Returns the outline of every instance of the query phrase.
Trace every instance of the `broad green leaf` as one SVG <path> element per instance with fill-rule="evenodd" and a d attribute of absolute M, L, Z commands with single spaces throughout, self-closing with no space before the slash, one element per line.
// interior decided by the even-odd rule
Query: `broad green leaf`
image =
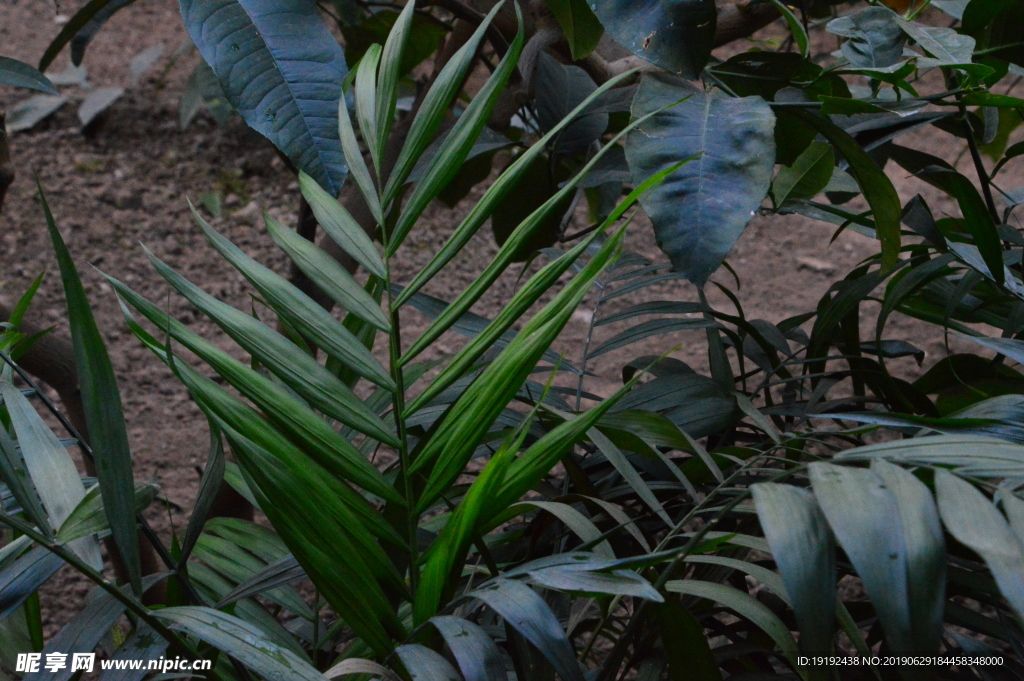
<path fill-rule="evenodd" d="M 834 155 L 831 145 L 821 142 L 813 141 L 791 166 L 784 166 L 772 182 L 772 195 L 776 206 L 780 206 L 789 199 L 811 199 L 825 188 L 832 176 L 834 168 Z"/>
<path fill-rule="evenodd" d="M 106 87 L 92 90 L 81 103 L 77 111 L 77 116 L 80 124 L 83 128 L 87 126 L 108 109 L 126 93 L 122 87 Z"/>
<path fill-rule="evenodd" d="M 877 613 L 891 650 L 898 653 L 916 652 L 913 639 L 907 567 L 907 547 L 898 503 L 881 478 L 872 471 L 845 467 L 820 462 L 809 465 L 810 477 L 815 497 L 838 540 L 856 569 Z"/>
<path fill-rule="evenodd" d="M 328 415 L 378 440 L 397 446 L 397 441 L 389 429 L 352 391 L 325 368 L 283 336 L 250 316 L 215 298 L 183 277 L 147 250 L 151 261 L 157 270 L 176 290 L 207 315 L 236 342 L 313 406 Z"/>
<path fill-rule="evenodd" d="M 883 268 L 889 269 L 897 263 L 900 245 L 900 218 L 902 210 L 898 195 L 892 183 L 882 170 L 850 135 L 823 117 L 792 109 L 790 113 L 825 137 L 849 164 L 849 172 L 855 178 L 872 210 L 877 236 L 881 243 Z"/>
<path fill-rule="evenodd" d="M 582 68 L 574 65 L 565 66 L 543 51 L 539 56 L 533 83 L 536 93 L 535 104 L 538 122 L 543 132 L 547 132 L 556 126 L 597 89 L 596 83 Z M 574 155 L 583 152 L 606 131 L 609 120 L 608 113 L 600 111 L 585 111 L 559 134 L 553 147 L 554 154 Z"/>
<path fill-rule="evenodd" d="M 354 446 L 286 389 L 259 372 L 255 371 L 195 333 L 116 279 L 106 277 L 116 292 L 160 329 L 170 333 L 172 337 L 201 358 L 243 395 L 251 400 L 273 420 L 275 424 L 304 446 L 304 453 L 334 475 L 353 482 L 381 497 L 395 501 L 400 499 L 394 489 Z M 146 334 L 134 321 L 126 307 L 121 306 L 127 320 L 135 335 Z M 147 343 L 166 362 L 166 355 L 150 336 Z"/>
<path fill-rule="evenodd" d="M 327 27 L 315 3 L 299 0 L 284 0 L 270 4 L 256 0 L 182 0 L 180 6 L 186 29 L 205 60 L 217 74 L 225 96 L 250 127 L 266 137 L 300 169 L 311 175 L 324 188 L 334 195 L 338 193 L 347 173 L 338 136 L 338 104 L 341 99 L 341 84 L 348 71 L 342 49 Z"/>
<path fill-rule="evenodd" d="M 104 505 L 106 500 L 101 496 L 99 486 L 95 486 L 88 491 L 83 499 L 60 528 L 56 535 L 56 542 L 63 544 L 68 543 L 78 538 L 100 533 L 109 528 L 109 520 Z M 147 508 L 154 500 L 159 487 L 151 483 L 135 483 L 133 514 L 138 514 Z"/>
<path fill-rule="evenodd" d="M 480 626 L 462 618 L 450 616 L 435 616 L 430 621 L 441 634 L 456 660 L 465 681 L 507 681 L 507 676 L 501 652 L 490 637 Z"/>
<path fill-rule="evenodd" d="M 621 45 L 638 56 L 660 67 L 689 79 L 696 79 L 708 60 L 715 40 L 717 12 L 714 0 L 674 0 L 670 2 L 663 0 L 588 0 L 589 5 L 603 25 L 607 33 Z"/>
<path fill-rule="evenodd" d="M 135 488 L 131 451 L 128 440 L 126 423 L 116 379 L 108 353 L 94 317 L 75 265 L 55 223 L 41 186 L 37 185 L 51 239 L 60 270 L 65 295 L 76 365 L 90 444 L 94 454 L 94 463 L 113 539 L 135 592 L 140 593 L 142 576 L 133 492 Z M 57 521 L 51 512 L 51 519 Z"/>
<path fill-rule="evenodd" d="M 58 95 L 57 91 L 47 77 L 31 66 L 15 59 L 0 56 L 0 83 L 10 86 L 27 88 L 53 95 Z"/>
<path fill-rule="evenodd" d="M 184 606 L 159 609 L 153 612 L 154 616 L 177 630 L 183 631 L 226 653 L 269 681 L 321 681 L 322 675 L 307 662 L 290 650 L 280 647 L 271 641 L 260 629 L 229 614 L 206 607 L 194 606 Z"/>
<path fill-rule="evenodd" d="M 299 176 L 300 189 L 308 202 L 318 222 L 330 238 L 370 272 L 378 277 L 385 277 L 386 267 L 380 255 L 369 236 L 359 224 L 338 201 L 315 182 L 313 178 L 301 172 Z"/>
<path fill-rule="evenodd" d="M 919 68 L 961 64 L 970 64 L 973 60 L 975 44 L 974 38 L 959 33 L 951 28 L 927 26 L 895 16 L 895 20 L 901 29 L 932 57 L 931 59 L 918 59 Z"/>
<path fill-rule="evenodd" d="M 774 114 L 761 97 L 732 98 L 717 91 L 707 93 L 682 80 L 665 75 L 645 74 L 632 104 L 634 118 L 669 107 L 633 130 L 626 140 L 626 156 L 636 183 L 667 166 L 699 154 L 698 158 L 675 171 L 658 187 L 639 200 L 651 219 L 659 247 L 668 255 L 677 270 L 700 287 L 718 267 L 755 213 L 769 188 L 775 156 Z"/>
<path fill-rule="evenodd" d="M 386 332 L 391 327 L 380 306 L 338 261 L 311 242 L 296 233 L 267 214 L 264 214 L 265 223 L 272 238 L 287 254 L 294 264 L 325 293 L 348 312 Z"/>
<path fill-rule="evenodd" d="M 848 39 L 842 44 L 842 53 L 851 66 L 864 69 L 886 69 L 899 63 L 903 57 L 903 48 L 906 38 L 894 12 L 884 7 L 877 6 L 865 8 L 855 13 L 837 18 L 827 24 L 826 31 Z"/>
<path fill-rule="evenodd" d="M 521 635 L 537 648 L 565 681 L 583 681 L 583 674 L 572 647 L 555 615 L 541 597 L 527 586 L 517 581 L 497 578 L 490 586 L 472 592 L 469 596 L 480 599 L 496 612 Z"/>
<path fill-rule="evenodd" d="M 946 551 L 941 522 L 932 496 L 926 485 L 907 470 L 880 459 L 871 461 L 871 469 L 883 482 L 896 501 L 902 523 L 903 535 L 907 549 L 907 579 L 910 601 L 910 610 L 915 652 L 934 654 L 938 652 L 942 637 L 946 576 Z"/>
<path fill-rule="evenodd" d="M 396 648 L 395 653 L 401 661 L 413 681 L 461 681 L 460 676 L 447 660 L 438 653 L 420 644 L 406 644 Z"/>
<path fill-rule="evenodd" d="M 789 662 L 796 666 L 798 652 L 796 642 L 786 625 L 766 606 L 746 593 L 727 585 L 697 580 L 671 580 L 664 585 L 667 591 L 711 600 L 733 610 L 769 635 Z"/>
<path fill-rule="evenodd" d="M 1021 570 L 1024 560 L 1024 545 L 1012 530 L 1005 519 L 984 495 L 967 482 L 944 470 L 937 470 L 935 476 L 936 497 L 939 513 L 946 528 L 954 538 L 980 555 L 990 570 L 1000 590 L 1020 618 L 1024 618 L 1024 575 Z"/>
<path fill-rule="evenodd" d="M 548 0 L 547 7 L 554 16 L 566 38 L 569 45 L 571 55 L 573 60 L 579 60 L 591 53 L 597 46 L 604 31 L 603 27 L 585 0 Z"/>
<path fill-rule="evenodd" d="M 278 314 L 294 326 L 296 330 L 329 355 L 334 357 L 361 376 L 387 389 L 394 390 L 394 380 L 373 354 L 347 329 L 326 310 L 286 279 L 252 259 L 214 229 L 193 208 L 193 217 L 216 250 L 244 276 L 262 296 L 265 302 Z"/>
<path fill-rule="evenodd" d="M 836 569 L 835 542 L 824 515 L 810 492 L 793 486 L 770 483 L 757 483 L 751 488 L 761 526 L 781 575 L 801 633 L 801 649 L 806 653 L 826 654 L 832 650 L 835 627 L 836 587 Z"/>
<path fill-rule="evenodd" d="M 60 527 L 68 518 L 85 496 L 85 489 L 75 465 L 70 456 L 55 434 L 49 428 L 18 388 L 6 380 L 0 380 L 0 392 L 7 410 L 25 465 L 49 519 L 49 527 L 39 528 L 46 534 Z M 102 560 L 96 538 L 84 537 L 72 543 L 69 547 L 84 561 L 98 571 L 102 569 Z"/>

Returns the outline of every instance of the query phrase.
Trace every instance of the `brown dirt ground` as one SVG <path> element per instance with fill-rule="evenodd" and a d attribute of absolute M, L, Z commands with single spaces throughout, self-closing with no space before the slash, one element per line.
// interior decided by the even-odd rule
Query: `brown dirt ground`
<path fill-rule="evenodd" d="M 94 267 L 120 278 L 154 301 L 167 302 L 167 288 L 147 263 L 139 243 L 220 298 L 248 310 L 248 286 L 204 242 L 189 218 L 185 198 L 217 190 L 228 190 L 227 215 L 212 224 L 252 256 L 285 274 L 286 259 L 274 248 L 258 217 L 260 208 L 293 226 L 298 202 L 297 186 L 263 139 L 246 129 L 237 118 L 221 130 L 203 113 L 185 132 L 178 128 L 178 99 L 198 57 L 193 50 L 171 64 L 170 55 L 187 39 L 174 0 L 142 0 L 110 21 L 89 47 L 85 62 L 93 86 L 127 84 L 127 58 L 161 41 L 169 48 L 154 70 L 120 99 L 86 135 L 80 130 L 72 103 L 30 132 L 15 135 L 11 142 L 18 176 L 0 216 L 0 294 L 10 304 L 42 270 L 50 273 L 33 304 L 38 318 L 65 329 L 62 294 L 32 177 L 37 174 L 88 289 L 120 382 L 138 478 L 156 481 L 171 504 L 169 513 L 156 503 L 148 513 L 155 526 L 168 536 L 171 523 L 182 531 L 192 505 L 207 447 L 206 423 L 179 383 L 127 332 L 113 295 Z M 876 250 L 872 241 L 848 231 L 830 245 L 833 227 L 794 216 L 757 216 L 728 258 L 744 283 L 738 293 L 748 317 L 777 321 L 812 309 L 830 284 Z M 74 8 L 63 3 L 0 0 L 0 53 L 34 63 Z M 661 352 L 682 341 L 678 357 L 699 367 L 704 365 L 703 332 L 689 332 L 605 355 L 590 368 L 598 375 L 587 388 L 603 395 L 621 384 L 619 368 L 633 356 Z M 432 205 L 397 259 L 400 281 L 427 262 L 466 209 L 466 201 L 453 211 Z M 429 292 L 449 298 L 474 278 L 497 250 L 485 228 L 463 257 L 434 282 Z M 89 584 L 70 573 L 48 584 L 41 601 L 49 635 L 82 605 Z M 940 333 L 897 314 L 885 336 L 910 340 L 926 351 L 925 369 L 946 354 Z M 237 354 L 237 349 L 180 299 L 170 298 L 171 309 L 178 318 Z M 654 245 L 649 222 L 641 216 L 631 226 L 627 247 L 652 259 L 665 261 Z M 937 213 L 954 214 L 955 207 L 936 198 L 928 187 L 892 172 L 903 200 L 924 192 Z M 561 343 L 570 358 L 578 356 L 589 318 L 586 306 L 574 316 Z M 474 309 L 492 315 L 513 292 L 517 272 L 511 272 Z M 694 288 L 677 282 L 645 290 L 643 297 L 696 300 Z M 424 359 L 452 354 L 462 341 L 446 336 Z M 26 94 L 0 87 L 0 106 L 9 108 Z M 411 313 L 404 329 L 409 336 L 424 328 L 422 319 Z M 952 160 L 961 149 L 944 141 L 942 149 L 928 149 Z M 643 299 L 633 295 L 618 299 L 608 312 Z M 913 376 L 918 370 L 912 361 L 894 364 Z M 730 276 L 722 270 L 714 279 L 735 288 Z M 68 61 L 65 53 L 53 68 L 59 72 Z M 728 307 L 722 295 L 713 295 L 714 303 Z M 82 98 L 82 89 L 68 88 L 73 97 Z M 607 335 L 622 329 L 602 327 Z"/>

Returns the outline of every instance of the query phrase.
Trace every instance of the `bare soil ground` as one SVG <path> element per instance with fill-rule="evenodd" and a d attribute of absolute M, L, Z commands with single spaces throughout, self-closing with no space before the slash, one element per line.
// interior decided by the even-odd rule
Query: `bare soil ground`
<path fill-rule="evenodd" d="M 0 295 L 10 304 L 41 271 L 50 273 L 33 304 L 37 318 L 65 330 L 63 298 L 32 176 L 37 174 L 85 282 L 119 377 L 138 478 L 157 481 L 169 505 L 156 504 L 148 511 L 155 526 L 168 537 L 172 523 L 180 532 L 187 521 L 207 449 L 206 422 L 176 379 L 127 332 L 116 301 L 96 269 L 117 276 L 203 334 L 238 352 L 209 322 L 173 296 L 148 264 L 140 243 L 217 297 L 247 310 L 251 304 L 247 285 L 203 240 L 188 213 L 186 198 L 217 191 L 227 194 L 226 216 L 211 223 L 253 257 L 285 274 L 287 263 L 266 234 L 258 213 L 264 208 L 286 224 L 295 225 L 298 186 L 264 140 L 236 119 L 219 129 L 204 113 L 184 132 L 178 125 L 178 99 L 199 56 L 192 50 L 171 63 L 170 55 L 187 39 L 174 0 L 142 0 L 114 17 L 90 45 L 85 63 L 93 87 L 128 84 L 127 61 L 141 50 L 163 41 L 169 48 L 156 67 L 87 131 L 80 129 L 73 102 L 33 130 L 13 136 L 12 145 L 18 176 L 0 216 Z M 830 245 L 833 228 L 798 217 L 755 217 L 728 259 L 743 281 L 738 293 L 748 317 L 777 321 L 813 309 L 827 287 L 876 250 L 874 242 L 848 231 Z M 61 3 L 0 0 L 0 54 L 34 63 L 76 7 Z M 676 356 L 699 368 L 705 364 L 702 331 L 655 338 L 642 345 L 604 355 L 590 367 L 598 375 L 587 388 L 602 395 L 621 384 L 620 367 L 631 358 L 683 344 Z M 410 277 L 435 252 L 466 209 L 466 202 L 452 211 L 432 205 L 398 258 L 399 279 Z M 448 268 L 432 285 L 429 292 L 450 299 L 478 274 L 497 250 L 486 228 L 459 262 Z M 82 606 L 89 584 L 70 573 L 48 584 L 41 601 L 49 635 Z M 896 316 L 886 337 L 908 339 L 926 352 L 925 368 L 945 355 L 941 336 L 931 327 Z M 672 282 L 615 301 L 608 311 L 649 298 L 696 300 L 696 291 L 688 284 Z M 665 261 L 654 245 L 649 222 L 641 216 L 631 226 L 627 247 L 655 261 Z M 493 314 L 513 292 L 518 271 L 512 272 L 474 309 L 481 314 Z M 590 315 L 582 309 L 574 318 L 561 344 L 571 358 L 578 358 Z M 921 192 L 934 200 L 927 188 L 896 173 L 902 200 Z M 457 350 L 461 341 L 446 336 L 424 359 L 440 358 Z M 10 108 L 27 94 L 0 87 L 0 108 Z M 411 336 L 424 327 L 424 319 L 410 313 L 405 331 Z M 954 214 L 954 206 L 940 201 L 932 204 L 937 213 Z M 950 146 L 932 151 L 953 160 L 960 150 Z M 919 369 L 909 360 L 896 365 L 913 377 Z M 735 289 L 731 276 L 722 270 L 714 278 Z M 712 291 L 712 301 L 729 309 L 724 297 Z M 59 72 L 68 61 L 63 54 L 52 69 Z M 71 97 L 82 99 L 85 91 L 72 87 Z M 622 329 L 601 327 L 605 336 Z"/>

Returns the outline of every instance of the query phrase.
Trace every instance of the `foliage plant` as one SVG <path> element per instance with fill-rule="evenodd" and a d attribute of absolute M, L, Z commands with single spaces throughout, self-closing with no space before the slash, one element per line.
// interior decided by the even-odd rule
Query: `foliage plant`
<path fill-rule="evenodd" d="M 1022 121 L 1024 101 L 1012 96 L 1021 57 L 1020 6 L 1014 2 L 935 0 L 936 8 L 809 4 L 798 10 L 776 3 L 790 33 L 777 46 L 712 60 L 715 9 L 710 3 L 548 2 L 571 58 L 584 64 L 603 31 L 653 65 L 596 80 L 545 52 L 531 54 L 522 16 L 483 85 L 466 101 L 459 94 L 501 7 L 495 6 L 445 61 L 406 115 L 397 114 L 412 53 L 422 60 L 419 8 L 410 2 L 389 18 L 385 42 L 364 44 L 349 74 L 345 54 L 324 60 L 336 80 L 305 79 L 307 98 L 248 107 L 237 53 L 228 15 L 284 55 L 289 35 L 256 30 L 250 4 L 225 2 L 182 2 L 185 19 L 232 105 L 295 162 L 303 195 L 325 234 L 365 272 L 361 282 L 318 245 L 265 215 L 269 235 L 312 284 L 306 291 L 249 257 L 195 213 L 200 231 L 254 289 L 254 308 L 243 312 L 213 297 L 149 253 L 154 269 L 252 358 L 245 364 L 109 274 L 130 329 L 182 381 L 209 420 L 212 444 L 195 508 L 182 535 L 166 548 L 149 533 L 168 570 L 143 576 L 135 529 L 154 490 L 134 482 L 116 384 L 78 275 L 47 207 L 46 215 L 67 296 L 98 481 L 80 479 L 65 449 L 32 407 L 33 384 L 15 387 L 16 352 L 30 342 L 16 331 L 31 291 L 3 331 L 1 472 L 6 483 L 2 523 L 18 533 L 0 552 L 0 661 L 28 645 L 48 651 L 103 649 L 121 659 L 173 654 L 215 659 L 214 677 L 505 680 L 791 678 L 1019 678 L 1024 608 L 1024 377 L 1009 361 L 1024 363 L 1023 239 L 1010 222 L 1020 192 L 1001 183 L 1023 146 L 1007 141 Z M 776 323 L 747 318 L 734 293 L 712 276 L 758 210 L 812 217 L 877 240 L 878 251 L 831 287 L 813 311 Z M 509 164 L 469 199 L 469 210 L 427 265 L 406 282 L 395 279 L 393 264 L 433 199 L 462 199 L 472 160 L 514 145 Z M 686 332 L 705 335 L 710 376 L 671 356 L 638 356 L 623 367 L 621 387 L 604 399 L 587 390 L 593 358 L 650 338 Z M 913 383 L 890 371 L 887 360 L 921 353 L 885 330 L 894 313 L 913 316 L 997 354 L 949 354 Z M 48 642 L 42 641 L 34 592 L 67 562 L 97 583 L 85 610 Z M 423 289 L 462 253 L 489 218 L 501 248 L 480 275 L 448 301 L 427 295 Z M 1003 657 L 1004 665 L 870 665 L 841 670 L 800 659 L 837 654 L 923 656 Z M 487 128 L 529 55 L 534 89 L 516 145 Z M 911 173 L 950 197 L 961 215 L 938 218 L 921 195 L 902 205 L 885 167 Z M 625 224 L 638 203 L 650 217 L 666 262 L 652 262 L 624 248 Z M 267 524 L 207 516 L 220 483 L 226 480 L 265 514 Z M 602 305 L 671 278 L 695 283 L 697 300 L 645 300 L 610 314 Z M 963 146 L 978 181 L 898 138 L 914 132 Z M 470 311 L 513 264 L 528 259 L 519 287 L 492 319 Z M 585 300 L 594 311 L 581 359 L 556 351 L 568 321 Z M 109 534 L 131 577 L 123 585 L 103 577 L 95 536 Z M 449 330 L 467 341 L 441 363 L 419 359 Z M 842 38 L 839 54 L 810 57 L 812 27 Z M 373 223 L 363 225 L 336 195 L 341 182 L 357 193 Z M 704 288 L 715 285 L 734 301 L 731 312 L 710 306 Z M 539 166 L 551 183 L 539 202 L 526 191 Z M 401 330 L 411 313 L 431 320 L 411 343 Z M 278 9 L 312 22 L 316 8 L 287 0 Z M 166 602 L 145 606 L 142 593 L 165 579 Z M 573 235 L 566 230 L 585 200 L 592 223 Z M 863 332 L 861 308 L 876 304 L 874 329 Z M 626 327 L 602 342 L 592 342 L 596 326 Z M 323 123 L 326 103 L 336 104 L 337 135 Z M 345 309 L 342 319 L 329 314 L 317 295 Z M 302 81 L 314 66 L 292 64 Z M 296 131 L 305 116 L 321 127 Z"/>

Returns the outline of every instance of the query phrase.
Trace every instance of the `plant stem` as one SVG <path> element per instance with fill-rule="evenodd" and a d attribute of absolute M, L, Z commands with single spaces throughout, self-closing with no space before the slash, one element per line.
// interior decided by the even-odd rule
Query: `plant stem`
<path fill-rule="evenodd" d="M 992 195 L 990 178 L 984 166 L 969 118 L 966 107 L 962 101 L 962 95 L 958 94 L 956 97 L 961 119 L 967 134 L 967 142 L 989 212 L 996 225 L 1001 223 Z"/>
<path fill-rule="evenodd" d="M 99 573 L 72 552 L 60 545 L 52 542 L 23 520 L 0 511 L 0 522 L 21 533 L 28 536 L 36 543 L 57 556 L 80 572 L 109 594 L 168 641 L 172 648 L 192 659 L 200 659 L 199 655 L 158 619 L 152 616 L 149 609 L 108 581 Z"/>
<path fill-rule="evenodd" d="M 394 302 L 391 281 L 390 258 L 386 263 L 386 285 L 390 321 L 389 342 L 389 362 L 391 374 L 395 384 L 392 403 L 399 444 L 398 452 L 402 485 L 405 494 L 408 538 L 410 590 L 415 594 L 418 586 L 418 525 L 414 511 L 416 504 L 409 469 L 411 464 L 405 423 L 404 378 L 401 363 L 401 333 L 399 308 L 394 306 Z"/>

